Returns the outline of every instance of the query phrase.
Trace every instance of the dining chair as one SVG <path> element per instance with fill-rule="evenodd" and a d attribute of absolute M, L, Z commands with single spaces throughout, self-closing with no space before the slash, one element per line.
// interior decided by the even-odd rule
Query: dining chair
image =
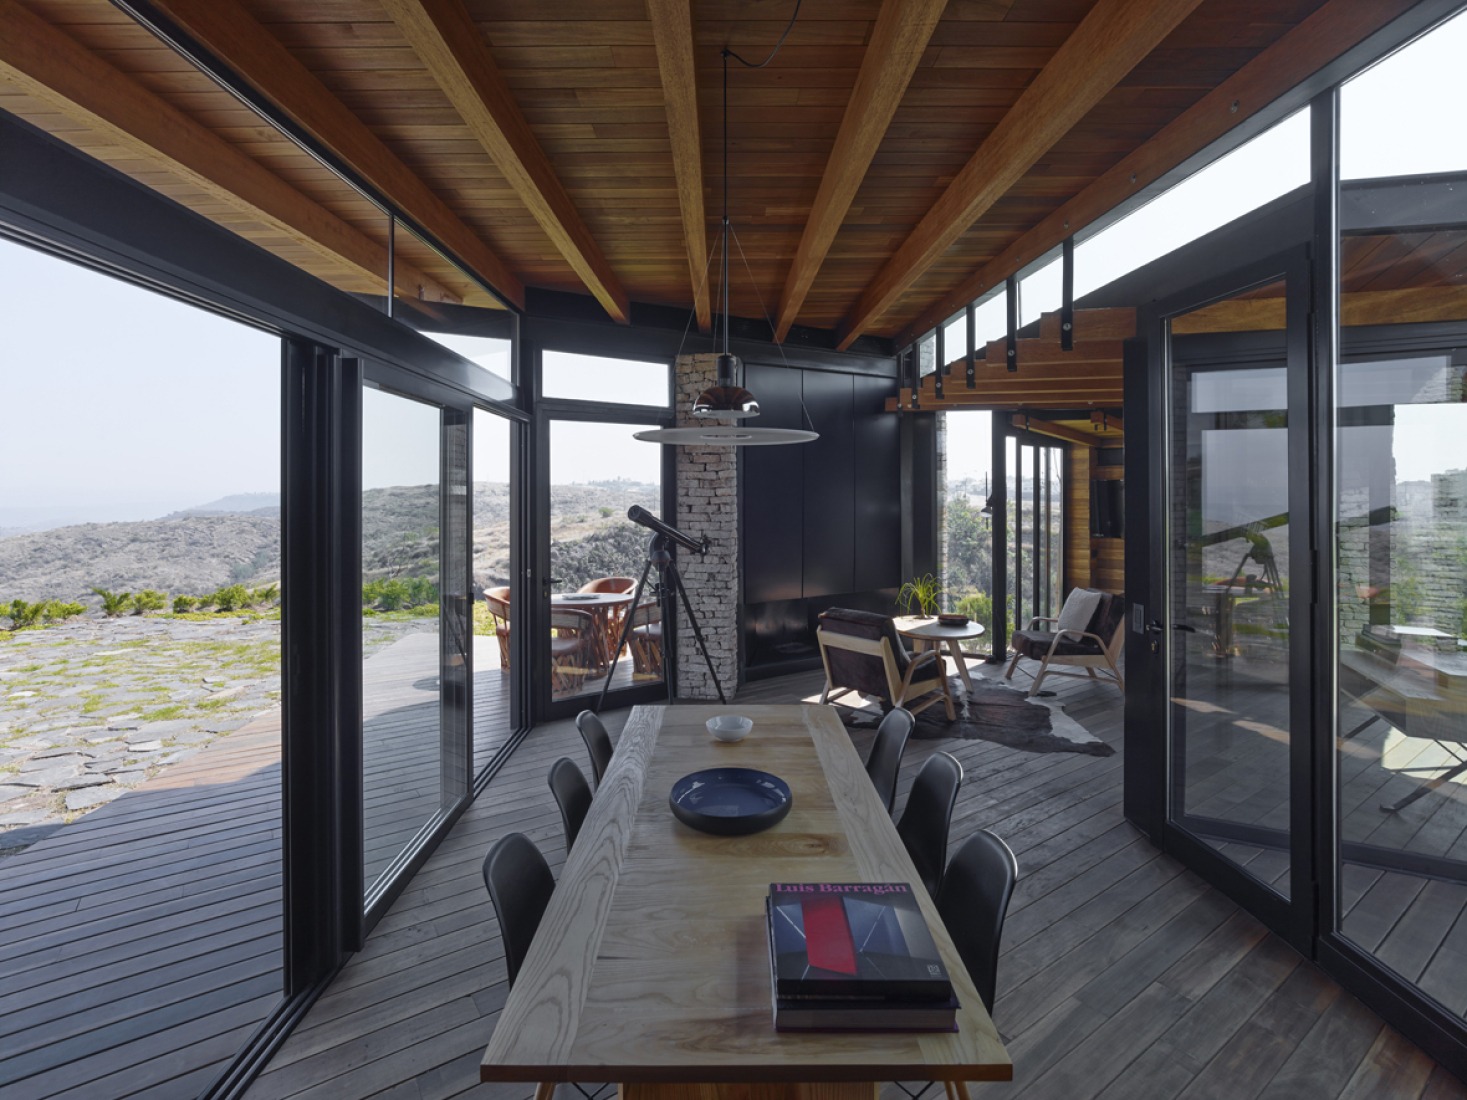
<path fill-rule="evenodd" d="M 566 840 L 567 852 L 572 847 L 591 805 L 592 791 L 580 769 L 570 758 L 561 757 L 552 765 L 549 772 L 548 783 L 562 816 Z"/>
<path fill-rule="evenodd" d="M 877 728 L 875 738 L 866 762 L 866 771 L 879 797 L 885 805 L 889 814 L 893 810 L 900 767 L 905 748 L 915 724 L 914 716 L 904 708 L 896 707 L 886 714 Z"/>
<path fill-rule="evenodd" d="M 498 644 L 502 671 L 508 671 L 510 666 L 511 596 L 511 589 L 507 586 L 498 586 L 484 590 L 484 597 L 493 623 Z"/>
<path fill-rule="evenodd" d="M 915 778 L 896 828 L 929 894 L 935 897 L 943 876 L 951 817 L 964 771 L 956 758 L 945 752 L 937 752 L 924 763 Z"/>
<path fill-rule="evenodd" d="M 963 842 L 946 868 L 936 898 L 936 908 L 988 1012 L 992 1016 L 1001 936 L 1007 910 L 1018 875 L 1018 865 L 1014 853 L 1002 839 L 987 830 L 980 830 Z"/>
<path fill-rule="evenodd" d="M 623 626 L 630 607 L 629 603 L 604 605 L 598 609 L 605 637 L 604 646 L 604 655 L 607 662 L 617 656 L 617 644 L 620 639 Z M 578 589 L 579 593 L 605 593 L 618 594 L 630 592 L 636 588 L 636 578 L 621 576 L 608 576 L 589 580 Z"/>
<path fill-rule="evenodd" d="M 608 731 L 597 715 L 589 710 L 584 710 L 576 717 L 576 724 L 588 750 L 596 783 L 598 787 L 612 758 L 613 748 Z"/>
<path fill-rule="evenodd" d="M 512 989 L 556 886 L 552 872 L 537 846 L 523 834 L 516 832 L 503 836 L 492 846 L 483 863 L 483 878 L 498 920 L 505 953 L 508 986 Z M 533 1100 L 552 1100 L 556 1086 L 555 1082 L 539 1082 L 536 1086 Z M 583 1095 L 590 1095 L 577 1084 L 576 1087 Z"/>
<path fill-rule="evenodd" d="M 513 986 L 555 887 L 554 876 L 539 849 L 522 833 L 514 832 L 501 837 L 490 849 L 483 863 L 483 878 L 498 919 L 505 953 L 508 984 Z"/>
<path fill-rule="evenodd" d="M 600 662 L 603 644 L 596 617 L 586 611 L 551 606 L 551 620 L 552 696 L 557 697 L 578 693 L 587 677 Z"/>

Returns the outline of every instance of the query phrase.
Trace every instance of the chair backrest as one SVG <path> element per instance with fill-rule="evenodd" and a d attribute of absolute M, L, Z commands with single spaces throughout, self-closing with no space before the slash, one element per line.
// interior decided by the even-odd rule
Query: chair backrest
<path fill-rule="evenodd" d="M 924 763 L 914 780 L 905 806 L 896 827 L 924 885 L 935 897 L 943 875 L 951 816 L 963 775 L 961 764 L 947 752 L 937 752 Z"/>
<path fill-rule="evenodd" d="M 899 684 L 911 660 L 890 616 L 852 609 L 830 608 L 818 616 L 817 637 L 830 684 L 890 699 L 893 693 L 893 683 Z"/>
<path fill-rule="evenodd" d="M 584 710 L 576 717 L 576 724 L 588 750 L 596 783 L 599 785 L 612 758 L 613 748 L 607 729 L 596 714 L 589 710 Z"/>
<path fill-rule="evenodd" d="M 1124 622 L 1125 614 L 1125 601 L 1122 593 L 1102 593 L 1102 598 L 1091 621 L 1089 630 L 1100 638 L 1113 659 L 1117 656 L 1125 638 Z"/>
<path fill-rule="evenodd" d="M 515 832 L 504 836 L 492 846 L 483 863 L 484 881 L 499 922 L 505 953 L 509 986 L 513 986 L 555 887 L 554 877 L 540 851 L 524 834 Z"/>
<path fill-rule="evenodd" d="M 1002 929 L 1018 872 L 1017 860 L 1006 843 L 991 832 L 980 830 L 961 844 L 943 875 L 936 902 L 938 912 L 987 1010 L 992 1014 Z"/>
<path fill-rule="evenodd" d="M 595 617 L 589 612 L 577 609 L 552 606 L 551 611 L 551 624 L 553 629 L 567 634 L 593 631 L 595 623 Z"/>
<path fill-rule="evenodd" d="M 484 597 L 492 615 L 508 623 L 510 617 L 511 599 L 511 590 L 507 585 L 485 589 Z"/>
<path fill-rule="evenodd" d="M 582 593 L 620 593 L 630 591 L 636 587 L 636 579 L 628 577 L 601 577 L 587 582 L 578 590 Z"/>
<path fill-rule="evenodd" d="M 553 764 L 549 772 L 548 783 L 558 805 L 563 820 L 567 851 L 572 847 L 592 803 L 592 791 L 583 774 L 571 759 L 562 757 Z"/>
<path fill-rule="evenodd" d="M 904 708 L 896 707 L 886 714 L 878 727 L 866 765 L 867 772 L 877 793 L 889 812 L 893 809 L 900 766 L 905 747 L 915 724 L 914 716 Z"/>

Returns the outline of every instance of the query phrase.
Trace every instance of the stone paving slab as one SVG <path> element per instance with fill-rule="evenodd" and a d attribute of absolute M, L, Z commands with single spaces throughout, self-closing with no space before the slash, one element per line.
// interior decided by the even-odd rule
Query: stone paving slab
<path fill-rule="evenodd" d="M 11 854 L 97 806 L 105 804 L 280 703 L 280 621 L 220 615 L 204 620 L 151 616 L 87 616 L 37 629 L 0 633 L 0 856 Z M 422 627 L 419 622 L 367 620 L 363 644 L 367 655 Z"/>

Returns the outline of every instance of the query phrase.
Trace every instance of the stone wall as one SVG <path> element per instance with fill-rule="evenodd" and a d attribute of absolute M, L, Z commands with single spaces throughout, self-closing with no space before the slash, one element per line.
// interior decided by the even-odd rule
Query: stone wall
<path fill-rule="evenodd" d="M 679 547 L 676 560 L 719 680 L 728 699 L 736 692 L 739 672 L 739 604 L 741 592 L 738 511 L 738 449 L 734 447 L 681 447 L 676 448 L 677 513 L 671 522 L 689 535 L 707 536 L 713 545 L 703 557 Z M 688 699 L 717 699 L 717 694 L 682 608 L 678 606 L 677 697 Z M 676 406 L 678 427 L 697 425 L 689 411 L 696 396 L 715 382 L 716 354 L 681 355 L 676 363 Z"/>

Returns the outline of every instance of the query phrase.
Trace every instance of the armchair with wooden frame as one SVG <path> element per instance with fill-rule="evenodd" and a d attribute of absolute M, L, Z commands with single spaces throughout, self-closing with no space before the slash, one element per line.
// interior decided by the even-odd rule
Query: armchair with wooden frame
<path fill-rule="evenodd" d="M 1120 594 L 1076 587 L 1069 595 L 1058 617 L 1032 617 L 1026 629 L 1015 632 L 1010 641 L 1014 654 L 1004 678 L 1011 679 L 1022 657 L 1041 662 L 1027 695 L 1035 696 L 1047 675 L 1078 676 L 1078 672 L 1057 671 L 1058 667 L 1082 668 L 1092 680 L 1098 671 L 1114 681 L 1124 694 L 1124 682 L 1118 663 L 1124 639 L 1124 597 Z M 1087 618 L 1080 618 L 1093 601 L 1093 609 Z"/>
<path fill-rule="evenodd" d="M 884 711 L 898 705 L 915 714 L 939 702 L 944 704 L 949 722 L 956 718 L 943 659 L 935 649 L 915 655 L 908 653 L 891 617 L 877 613 L 833 607 L 820 615 L 816 632 L 827 680 L 821 698 L 822 704 L 839 695 L 853 691 L 881 699 Z"/>

